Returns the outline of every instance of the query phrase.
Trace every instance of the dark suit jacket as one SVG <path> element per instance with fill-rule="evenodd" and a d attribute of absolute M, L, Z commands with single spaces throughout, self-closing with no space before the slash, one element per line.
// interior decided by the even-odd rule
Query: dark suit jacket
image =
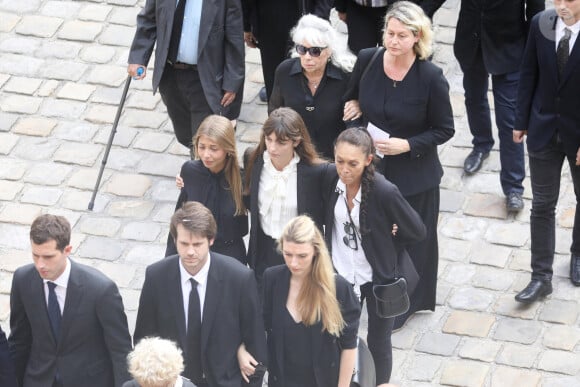
<path fill-rule="evenodd" d="M 0 386 L 5 387 L 17 387 L 17 384 L 14 369 L 13 363 L 11 358 L 8 343 L 4 331 L 0 328 Z"/>
<path fill-rule="evenodd" d="M 297 198 L 298 214 L 302 214 L 309 215 L 321 230 L 323 230 L 324 214 L 322 206 L 320 204 L 322 200 L 321 193 L 321 187 L 322 177 L 328 165 L 327 163 L 315 165 L 309 165 L 301 160 L 297 166 L 297 185 L 296 192 Z M 252 168 L 251 174 L 249 203 L 251 228 L 248 252 L 248 262 L 251 268 L 255 268 L 257 252 L 260 248 L 258 245 L 258 227 L 260 227 L 260 220 L 258 204 L 259 183 L 264 161 L 262 156 L 258 156 Z"/>
<path fill-rule="evenodd" d="M 387 180 L 380 173 L 375 173 L 374 185 L 367 197 L 367 207 L 366 220 L 364 213 L 360 214 L 361 223 L 366 222 L 368 230 L 360 230 L 362 240 L 361 244 L 366 258 L 372 268 L 373 284 L 383 284 L 395 277 L 395 270 L 398 254 L 407 245 L 421 241 L 426 235 L 426 229 L 420 217 L 404 198 L 396 186 Z M 339 178 L 335 168 L 329 167 L 328 172 L 324 178 L 325 206 L 325 238 L 328 248 L 332 250 L 332 237 L 334 222 L 334 211 L 339 195 L 336 191 L 336 185 Z M 396 237 L 391 234 L 393 224 L 398 224 L 398 231 Z"/>
<path fill-rule="evenodd" d="M 120 387 L 124 382 L 130 379 L 126 365 L 126 357 L 131 348 L 131 339 L 128 328 L 122 300 L 115 283 L 95 269 L 75 262 L 71 261 L 71 269 L 61 323 L 60 341 L 56 343 L 52 333 L 45 298 L 43 281 L 32 264 L 21 267 L 14 272 L 11 294 L 11 314 L 10 318 L 11 330 L 9 341 L 11 353 L 14 360 L 19 384 L 28 387 L 51 387 L 57 372 L 64 386 L 89 386 L 93 387 L 114 386 Z"/>
<path fill-rule="evenodd" d="M 544 0 L 461 0 L 461 7 L 457 23 L 454 47 L 454 53 L 462 68 L 469 68 L 477 58 L 478 50 L 481 52 L 486 69 L 492 74 L 503 74 L 517 71 L 521 62 L 529 22 L 534 15 L 544 9 Z"/>
<path fill-rule="evenodd" d="M 122 387 L 142 387 L 133 379 L 129 381 L 125 382 Z M 192 382 L 185 378 L 181 378 L 183 379 L 183 387 L 196 387 Z"/>
<path fill-rule="evenodd" d="M 446 0 L 410 0 L 414 3 L 420 6 L 428 17 L 432 18 L 434 14 L 441 6 Z M 349 1 L 355 1 L 353 0 L 334 0 L 334 6 L 338 12 L 346 12 L 347 7 L 346 4 Z M 394 3 L 400 0 L 395 0 L 388 3 L 390 4 Z"/>
<path fill-rule="evenodd" d="M 309 327 L 312 358 L 316 362 L 312 365 L 318 387 L 336 386 L 338 382 L 341 349 L 351 349 L 356 348 L 360 311 L 360 305 L 351 285 L 342 276 L 336 275 L 336 296 L 340 304 L 342 314 L 346 324 L 339 338 L 322 331 L 322 322 Z M 273 387 L 285 387 L 284 364 L 284 323 L 291 273 L 284 264 L 266 269 L 264 276 L 264 305 L 263 309 L 264 325 L 268 334 L 269 379 L 268 386 Z"/>
<path fill-rule="evenodd" d="M 237 359 L 237 350 L 242 341 L 258 361 L 266 364 L 266 348 L 263 324 L 260 318 L 260 307 L 256 284 L 253 272 L 232 258 L 211 252 L 211 258 L 202 321 L 202 367 L 209 386 L 216 387 L 238 387 L 242 385 L 242 379 Z M 157 336 L 174 341 L 185 351 L 186 331 L 179 266 L 179 256 L 174 255 L 148 266 L 141 294 L 134 336 L 134 343 L 147 336 Z"/>
<path fill-rule="evenodd" d="M 243 85 L 245 73 L 245 56 L 243 36 L 242 11 L 240 0 L 203 0 L 198 43 L 198 72 L 207 102 L 215 114 L 221 113 L 231 119 L 236 118 L 239 114 L 243 95 Z M 144 7 L 137 17 L 137 28 L 128 59 L 129 63 L 147 65 L 156 42 L 154 71 L 152 83 L 154 92 L 157 90 L 166 64 L 176 4 L 176 0 L 147 0 Z M 236 92 L 236 99 L 232 104 L 225 108 L 220 105 L 224 90 Z"/>
<path fill-rule="evenodd" d="M 574 159 L 580 146 L 580 39 L 576 40 L 562 77 L 558 76 L 556 56 L 555 27 L 558 16 L 554 10 L 547 10 L 535 16 L 532 21 L 529 35 L 522 63 L 517 102 L 515 128 L 519 130 L 527 130 L 527 146 L 529 151 L 538 151 L 548 143 L 556 131 L 561 137 L 566 154 Z"/>

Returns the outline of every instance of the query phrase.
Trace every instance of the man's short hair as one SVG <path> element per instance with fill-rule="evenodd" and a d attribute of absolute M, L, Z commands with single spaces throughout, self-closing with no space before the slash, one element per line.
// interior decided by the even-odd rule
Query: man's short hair
<path fill-rule="evenodd" d="M 174 342 L 156 337 L 147 337 L 139 341 L 139 342 L 128 356 L 128 370 L 132 377 L 140 384 L 160 386 L 161 385 L 174 385 L 176 380 L 184 369 L 183 359 L 181 351 Z"/>
<path fill-rule="evenodd" d="M 32 223 L 30 231 L 30 240 L 35 244 L 43 244 L 51 240 L 55 240 L 57 245 L 58 250 L 62 251 L 70 244 L 71 232 L 71 225 L 65 217 L 48 214 L 44 214 L 37 217 Z"/>
<path fill-rule="evenodd" d="M 217 225 L 211 211 L 202 204 L 194 201 L 184 202 L 182 207 L 174 213 L 171 219 L 170 230 L 171 235 L 175 240 L 177 237 L 177 228 L 180 224 L 187 230 L 196 235 L 204 237 L 210 240 L 215 238 L 217 231 Z"/>

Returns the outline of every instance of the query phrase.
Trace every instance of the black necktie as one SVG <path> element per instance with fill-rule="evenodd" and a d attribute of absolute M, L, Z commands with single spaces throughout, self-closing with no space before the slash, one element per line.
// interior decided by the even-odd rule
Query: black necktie
<path fill-rule="evenodd" d="M 57 285 L 53 282 L 48 281 L 47 285 L 49 289 L 48 302 L 48 313 L 54 337 L 57 343 L 59 339 L 61 318 L 61 313 L 56 294 L 55 289 Z"/>
<path fill-rule="evenodd" d="M 171 36 L 168 54 L 168 60 L 172 62 L 172 63 L 176 63 L 181 35 L 184 18 L 186 0 L 178 0 L 178 2 L 175 10 Z"/>
<path fill-rule="evenodd" d="M 569 57 L 569 43 L 571 35 L 571 30 L 565 27 L 564 31 L 564 35 L 561 39 L 558 44 L 557 51 L 557 57 L 558 71 L 560 78 L 561 78 L 565 68 L 567 62 Z"/>
<path fill-rule="evenodd" d="M 203 374 L 201 360 L 201 315 L 200 300 L 197 288 L 198 283 L 192 278 L 190 278 L 192 288 L 190 294 L 188 312 L 187 341 L 187 351 L 188 361 L 186 361 L 186 372 L 185 376 L 190 378 L 195 384 L 199 384 L 202 380 Z"/>

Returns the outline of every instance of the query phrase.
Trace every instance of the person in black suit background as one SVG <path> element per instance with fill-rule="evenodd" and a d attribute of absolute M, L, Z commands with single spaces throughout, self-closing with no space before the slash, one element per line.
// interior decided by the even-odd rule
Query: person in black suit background
<path fill-rule="evenodd" d="M 382 44 L 383 37 L 384 17 L 389 7 L 398 0 L 334 0 L 334 6 L 338 13 L 339 19 L 346 23 L 348 30 L 348 45 L 352 52 L 358 54 L 361 49 L 375 47 Z M 431 19 L 434 14 L 441 6 L 445 0 L 413 0 L 413 2 L 419 5 Z"/>
<path fill-rule="evenodd" d="M 185 161 L 177 178 L 177 184 L 181 189 L 176 207 L 177 211 L 186 201 L 198 201 L 210 209 L 217 223 L 217 234 L 210 251 L 233 257 L 246 264 L 246 251 L 243 238 L 248 232 L 248 220 L 247 213 L 242 196 L 243 186 L 236 148 L 235 132 L 230 120 L 222 116 L 212 115 L 206 118 L 199 127 L 193 140 L 193 144 L 196 160 Z M 177 254 L 174 240 L 170 233 L 167 243 L 166 256 Z"/>
<path fill-rule="evenodd" d="M 250 211 L 249 265 L 254 270 L 260 287 L 262 274 L 267 267 L 283 264 L 283 258 L 278 251 L 276 242 L 289 220 L 300 214 L 308 214 L 322 231 L 324 215 L 321 205 L 321 179 L 328 165 L 317 154 L 301 116 L 292 109 L 283 107 L 272 111 L 263 126 L 259 144 L 247 158 L 245 172 L 245 186 L 246 204 Z"/>
<path fill-rule="evenodd" d="M 570 267 L 570 278 L 573 285 L 580 286 L 580 220 L 579 212 L 580 182 L 580 43 L 578 37 L 580 29 L 580 0 L 554 0 L 555 9 L 545 11 L 533 17 L 522 63 L 520 83 L 518 91 L 516 123 L 512 139 L 520 144 L 526 134 L 533 200 L 530 218 L 532 281 L 515 297 L 518 302 L 531 303 L 552 292 L 552 281 L 555 244 L 555 210 L 559 194 L 562 163 L 567 159 L 576 197 L 576 205 L 572 237 Z"/>
<path fill-rule="evenodd" d="M 33 263 L 19 268 L 14 273 L 10 298 L 11 311 L 9 344 L 19 384 L 25 387 L 57 387 L 80 386 L 95 387 L 112 386 L 119 387 L 130 378 L 126 368 L 126 357 L 131 349 L 131 339 L 121 296 L 115 283 L 95 269 L 75 262 L 68 257 L 72 249 L 70 244 L 71 230 L 70 224 L 64 217 L 45 214 L 36 218 L 31 225 L 30 234 Z"/>
<path fill-rule="evenodd" d="M 306 14 L 312 14 L 328 20 L 332 6 L 332 0 L 287 0 L 283 1 L 261 0 L 242 0 L 244 33 L 244 40 L 249 47 L 258 47 L 260 51 L 263 77 L 265 85 L 265 94 L 260 90 L 260 99 L 265 102 L 272 94 L 275 72 L 278 65 L 288 57 L 288 52 L 291 46 L 290 31 L 300 17 Z"/>
<path fill-rule="evenodd" d="M 255 278 L 251 270 L 230 257 L 209 251 L 217 232 L 215 221 L 209 209 L 197 202 L 187 202 L 172 216 L 170 230 L 175 240 L 178 254 L 166 258 L 147 267 L 139 304 L 134 337 L 135 343 L 148 336 L 156 336 L 176 342 L 184 353 L 185 367 L 183 375 L 199 387 L 239 387 L 243 382 L 236 355 L 242 342 L 261 364 L 266 364 L 266 344 Z M 261 378 L 256 378 L 251 385 L 261 386 Z"/>
<path fill-rule="evenodd" d="M 514 212 L 520 211 L 524 206 L 522 195 L 524 189 L 522 183 L 525 176 L 525 166 L 523 144 L 512 142 L 512 132 L 514 128 L 516 96 L 519 77 L 519 68 L 525 44 L 529 20 L 537 13 L 544 9 L 544 0 L 462 0 L 456 30 L 454 52 L 464 74 L 465 103 L 469 126 L 473 139 L 473 149 L 464 161 L 464 171 L 469 174 L 477 172 L 493 147 L 494 143 L 488 98 L 488 78 L 491 73 L 496 123 L 500 145 L 500 159 L 501 165 L 500 180 L 503 192 L 506 197 L 506 210 Z"/>
<path fill-rule="evenodd" d="M 7 339 L 5 333 L 0 326 L 0 386 L 5 387 L 17 387 L 17 383 L 13 363 L 11 358 Z"/>
<path fill-rule="evenodd" d="M 290 107 L 300 114 L 304 121 L 314 144 L 323 157 L 333 159 L 334 142 L 339 133 L 347 127 L 347 121 L 360 117 L 360 110 L 357 103 L 349 102 L 346 107 L 340 97 L 345 93 L 356 57 L 350 53 L 329 22 L 314 15 L 304 15 L 291 33 L 295 49 L 292 57 L 281 63 L 276 70 L 273 92 L 269 99 L 268 110 L 270 112 L 279 107 L 284 106 Z"/>
<path fill-rule="evenodd" d="M 381 386 L 389 381 L 392 368 L 392 355 L 391 334 L 395 318 L 381 318 L 377 312 L 373 285 L 384 285 L 396 276 L 394 269 L 397 264 L 399 254 L 408 247 L 424 238 L 426 234 L 425 227 L 419 216 L 404 198 L 396 186 L 374 171 L 373 159 L 375 152 L 371 136 L 364 129 L 350 128 L 341 133 L 337 139 L 335 149 L 335 168 L 329 168 L 323 182 L 325 215 L 325 239 L 332 256 L 332 261 L 337 272 L 353 285 L 355 293 L 359 295 L 361 302 L 366 300 L 368 317 L 368 331 L 367 342 L 375 363 L 377 384 Z M 410 263 L 410 258 L 405 253 L 405 257 Z M 396 225 L 396 236 L 392 236 Z"/>
<path fill-rule="evenodd" d="M 308 216 L 302 215 L 291 220 L 284 229 L 278 243 L 286 264 L 269 268 L 264 272 L 263 313 L 264 323 L 268 338 L 269 379 L 268 387 L 323 387 L 330 386 L 349 387 L 355 363 L 360 310 L 360 306 L 351 285 L 344 278 L 334 273 L 331 260 L 322 235 L 314 222 Z M 248 360 L 241 360 L 242 371 L 248 376 L 254 372 L 254 359 L 250 356 Z"/>
<path fill-rule="evenodd" d="M 454 135 L 454 123 L 449 94 L 449 86 L 441 69 L 427 59 L 431 52 L 432 31 L 429 20 L 419 6 L 407 1 L 400 1 L 395 3 L 387 14 L 385 20 L 384 48 L 361 50 L 344 100 L 358 99 L 365 123 L 376 126 L 391 135 L 387 140 L 377 140 L 374 145 L 383 156 L 379 169 L 389 181 L 396 185 L 407 201 L 420 215 L 427 229 L 427 237 L 421 242 L 409 247 L 409 252 L 421 280 L 411 299 L 411 307 L 406 315 L 396 317 L 395 329 L 400 328 L 416 310 L 435 310 L 438 258 L 438 247 L 437 226 L 439 214 L 439 186 L 443 171 L 437 152 L 437 146 L 446 142 Z"/>

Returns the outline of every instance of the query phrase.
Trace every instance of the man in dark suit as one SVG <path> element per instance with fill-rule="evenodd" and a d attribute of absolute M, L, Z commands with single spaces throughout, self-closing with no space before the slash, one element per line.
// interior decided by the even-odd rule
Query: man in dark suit
<path fill-rule="evenodd" d="M 242 378 L 237 359 L 237 349 L 243 343 L 259 362 L 265 363 L 266 353 L 265 337 L 256 284 L 252 271 L 233 258 L 209 251 L 217 231 L 215 220 L 209 210 L 199 202 L 186 202 L 181 209 L 175 212 L 171 220 L 170 231 L 175 240 L 178 254 L 148 266 L 140 299 L 134 338 L 135 343 L 147 336 L 157 336 L 177 342 L 184 354 L 185 368 L 183 375 L 191 380 L 196 386 L 227 387 L 242 386 Z M 252 385 L 261 386 L 261 377 L 253 381 Z"/>
<path fill-rule="evenodd" d="M 182 0 L 146 0 L 144 8 L 137 17 L 137 27 L 129 56 L 128 73 L 136 79 L 143 79 L 146 74 L 146 67 L 156 42 L 153 82 L 153 92 L 159 89 L 173 125 L 176 136 L 180 143 L 191 148 L 192 138 L 202 120 L 210 114 L 220 114 L 232 120 L 239 116 L 242 100 L 245 73 L 241 0 Z M 136 72 L 141 67 L 144 72 L 140 75 Z"/>
<path fill-rule="evenodd" d="M 525 176 L 525 166 L 523 145 L 512 142 L 512 131 L 514 127 L 515 106 L 519 75 L 518 71 L 525 44 L 529 20 L 537 13 L 544 9 L 544 0 L 462 0 L 456 31 L 454 52 L 464 74 L 463 83 L 465 91 L 465 102 L 470 130 L 473 136 L 473 149 L 464 161 L 464 171 L 469 174 L 477 172 L 481 167 L 483 160 L 487 158 L 494 144 L 489 104 L 487 96 L 489 74 L 492 74 L 492 84 L 496 122 L 500 144 L 500 161 L 501 165 L 500 180 L 503 192 L 506 196 L 506 207 L 508 211 L 515 212 L 520 211 L 524 205 L 522 197 L 523 189 L 522 182 Z"/>
<path fill-rule="evenodd" d="M 10 355 L 8 343 L 4 331 L 0 328 L 0 386 L 5 387 L 17 387 L 13 363 Z"/>
<path fill-rule="evenodd" d="M 131 348 L 131 340 L 121 297 L 114 282 L 93 268 L 73 262 L 68 256 L 72 249 L 70 242 L 71 229 L 68 221 L 63 217 L 46 214 L 35 219 L 31 226 L 30 235 L 33 263 L 19 268 L 14 272 L 10 300 L 11 310 L 10 321 L 11 329 L 9 344 L 19 384 L 23 387 L 58 387 L 81 386 L 86 387 L 121 386 L 129 377 L 126 367 L 126 357 Z"/>
<path fill-rule="evenodd" d="M 570 280 L 576 286 L 580 286 L 580 222 L 578 203 L 580 198 L 580 45 L 578 38 L 580 27 L 580 0 L 554 0 L 555 10 L 547 10 L 536 16 L 532 21 L 521 69 L 521 80 L 518 92 L 516 122 L 512 140 L 521 143 L 526 133 L 533 200 L 530 218 L 531 238 L 531 258 L 532 276 L 529 285 L 515 296 L 516 300 L 525 303 L 531 303 L 552 292 L 552 280 L 555 243 L 555 209 L 559 194 L 561 170 L 564 159 L 568 160 L 576 198 L 576 208 L 572 238 L 570 268 Z"/>

